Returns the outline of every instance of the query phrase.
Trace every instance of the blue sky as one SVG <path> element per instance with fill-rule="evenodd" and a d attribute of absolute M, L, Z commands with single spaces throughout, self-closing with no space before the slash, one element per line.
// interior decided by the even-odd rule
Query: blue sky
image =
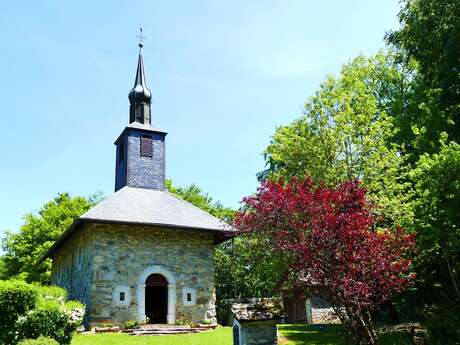
<path fill-rule="evenodd" d="M 399 9 L 397 0 L 284 0 L 222 1 L 218 0 L 170 1 L 42 1 L 29 2 L 11 1 L 3 3 L 0 13 L 0 74 L 3 86 L 0 90 L 1 111 L 0 230 L 18 230 L 24 213 L 35 210 L 58 193 L 66 191 L 74 195 L 88 195 L 99 190 L 108 196 L 113 192 L 115 157 L 113 142 L 128 122 L 128 92 L 133 84 L 137 60 L 137 29 L 141 24 L 147 37 L 144 48 L 147 82 L 153 93 L 153 124 L 167 131 L 167 176 L 178 185 L 196 184 L 227 206 L 237 207 L 242 197 L 253 192 L 257 186 L 256 173 L 264 168 L 262 153 L 276 127 L 289 122 L 300 115 L 303 103 L 315 90 L 327 74 L 337 73 L 341 65 L 358 54 L 375 54 L 382 46 L 385 32 L 398 26 L 396 15 Z"/>

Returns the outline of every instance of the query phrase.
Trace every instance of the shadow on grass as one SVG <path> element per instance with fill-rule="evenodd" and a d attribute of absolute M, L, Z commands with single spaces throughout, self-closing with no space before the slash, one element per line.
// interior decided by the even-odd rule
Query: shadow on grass
<path fill-rule="evenodd" d="M 316 325 L 294 324 L 285 325 L 281 324 L 277 326 L 281 334 L 285 337 L 288 342 L 287 345 L 350 345 L 354 343 L 349 339 L 344 330 L 342 325 Z M 380 345 L 411 345 L 412 343 L 408 334 L 400 332 L 395 332 L 393 333 L 388 333 L 380 336 Z"/>
<path fill-rule="evenodd" d="M 341 325 L 316 325 L 294 324 L 285 325 L 281 324 L 277 326 L 280 332 L 288 341 L 288 345 L 301 345 L 305 344 L 314 345 L 349 345 L 351 342 L 347 342 L 345 334 Z"/>
<path fill-rule="evenodd" d="M 380 345 L 411 345 L 412 343 L 411 339 L 409 335 L 409 334 L 402 332 L 392 332 L 394 333 L 390 333 L 384 334 L 379 337 L 380 341 Z"/>

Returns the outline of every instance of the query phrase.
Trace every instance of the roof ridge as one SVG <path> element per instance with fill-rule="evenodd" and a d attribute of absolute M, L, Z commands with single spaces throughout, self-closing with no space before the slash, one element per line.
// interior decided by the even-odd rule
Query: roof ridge
<path fill-rule="evenodd" d="M 219 218 L 204 210 L 189 202 L 176 195 L 165 189 L 165 191 L 164 192 L 187 204 L 201 211 L 202 212 L 207 214 L 214 218 L 225 225 L 227 225 L 231 227 L 231 225 Z"/>
<path fill-rule="evenodd" d="M 94 210 L 98 208 L 106 201 L 114 197 L 114 196 L 118 194 L 126 188 L 129 186 L 124 186 L 124 187 L 116 191 L 111 195 L 106 198 L 104 198 L 99 202 L 77 218 L 78 219 L 85 219 L 84 216 L 90 211 Z"/>

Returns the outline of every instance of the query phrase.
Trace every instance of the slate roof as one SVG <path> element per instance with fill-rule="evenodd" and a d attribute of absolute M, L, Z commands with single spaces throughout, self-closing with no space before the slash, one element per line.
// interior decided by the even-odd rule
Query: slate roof
<path fill-rule="evenodd" d="M 133 122 L 126 127 L 128 128 L 132 128 L 155 132 L 168 133 L 163 130 L 150 124 L 144 124 L 137 122 Z"/>
<path fill-rule="evenodd" d="M 214 242 L 219 243 L 233 237 L 237 231 L 231 226 L 201 209 L 166 191 L 130 187 L 126 186 L 105 199 L 78 218 L 74 222 L 61 236 L 37 263 L 36 266 L 52 255 L 69 236 L 83 223 L 101 223 L 154 226 L 178 229 L 186 229 L 214 233 Z"/>
<path fill-rule="evenodd" d="M 162 133 L 167 134 L 167 132 L 157 127 L 153 126 L 150 124 L 144 124 L 137 122 L 133 122 L 126 126 L 122 132 L 117 138 L 114 143 L 116 144 L 126 131 L 130 129 L 137 129 L 145 132 L 152 133 Z"/>
<path fill-rule="evenodd" d="M 97 220 L 124 223 L 131 223 L 195 229 L 201 229 L 219 232 L 233 230 L 229 225 L 199 208 L 185 201 L 166 191 L 130 187 L 125 186 L 110 197 L 104 200 L 81 216 L 80 218 L 84 220 Z"/>

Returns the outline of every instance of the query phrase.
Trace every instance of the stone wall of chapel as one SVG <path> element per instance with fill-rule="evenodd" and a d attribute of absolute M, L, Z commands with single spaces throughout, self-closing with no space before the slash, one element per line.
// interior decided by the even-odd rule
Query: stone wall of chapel
<path fill-rule="evenodd" d="M 77 300 L 85 304 L 86 308 L 86 313 L 85 320 L 89 321 L 89 313 L 91 309 L 91 305 L 90 294 L 92 273 L 92 257 L 93 249 L 92 234 L 86 228 L 86 226 L 81 226 L 79 230 L 66 240 L 59 250 L 52 255 L 51 282 L 54 285 L 61 286 L 67 290 L 69 299 Z"/>
<path fill-rule="evenodd" d="M 111 320 L 118 323 L 128 319 L 136 319 L 138 310 L 137 291 L 140 276 L 145 269 L 152 266 L 159 266 L 173 274 L 176 281 L 176 320 L 183 318 L 196 322 L 200 322 L 205 319 L 216 321 L 214 271 L 212 255 L 214 246 L 212 234 L 200 232 L 137 226 L 102 224 L 88 224 L 86 229 L 94 235 L 94 245 L 90 247 L 93 251 L 90 255 L 93 259 L 92 267 L 91 300 L 91 313 L 93 324 L 105 320 Z M 196 292 L 196 305 L 183 305 L 183 294 L 191 289 Z M 115 300 L 120 287 L 128 290 L 126 296 L 129 300 L 123 305 L 116 305 Z"/>

